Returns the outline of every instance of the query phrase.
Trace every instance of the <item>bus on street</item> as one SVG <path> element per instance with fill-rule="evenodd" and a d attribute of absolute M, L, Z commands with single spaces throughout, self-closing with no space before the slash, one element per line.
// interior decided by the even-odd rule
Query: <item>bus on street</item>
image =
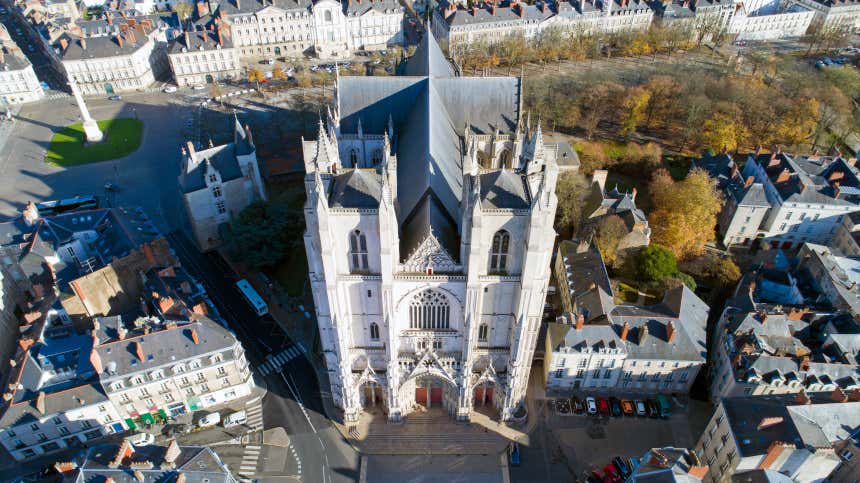
<path fill-rule="evenodd" d="M 240 279 L 235 285 L 248 303 L 260 317 L 268 314 L 268 309 L 267 305 L 256 291 L 246 279 Z"/>

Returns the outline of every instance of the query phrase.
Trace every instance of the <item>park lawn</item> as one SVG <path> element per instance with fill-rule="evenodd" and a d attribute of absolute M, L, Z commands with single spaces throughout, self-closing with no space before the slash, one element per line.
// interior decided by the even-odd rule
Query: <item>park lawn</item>
<path fill-rule="evenodd" d="M 45 162 L 57 166 L 66 167 L 121 158 L 137 150 L 141 143 L 143 124 L 139 119 L 121 118 L 120 119 L 104 120 L 96 122 L 106 137 L 102 142 L 91 145 L 84 145 L 85 138 L 82 123 L 77 123 L 66 127 L 55 133 L 45 157 Z"/>

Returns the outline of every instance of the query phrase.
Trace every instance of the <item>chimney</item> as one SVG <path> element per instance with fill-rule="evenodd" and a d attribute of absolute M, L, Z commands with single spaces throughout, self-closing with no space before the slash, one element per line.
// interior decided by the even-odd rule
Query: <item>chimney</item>
<path fill-rule="evenodd" d="M 832 181 L 831 182 L 839 180 L 843 178 L 844 177 L 844 173 L 840 170 L 834 169 L 828 176 L 828 181 Z"/>
<path fill-rule="evenodd" d="M 800 361 L 799 368 L 802 371 L 808 371 L 810 367 L 810 358 L 807 356 L 803 356 Z"/>
<path fill-rule="evenodd" d="M 754 183 L 755 179 L 755 177 L 753 176 L 748 176 L 745 182 L 744 187 L 744 188 L 748 188 Z"/>
<path fill-rule="evenodd" d="M 546 13 L 547 9 L 547 0 L 544 0 L 542 3 L 541 9 L 542 13 Z"/>
<path fill-rule="evenodd" d="M 770 469 L 770 466 L 777 460 L 780 455 L 789 444 L 779 441 L 772 442 L 767 451 L 765 458 L 759 464 L 756 469 Z M 783 418 L 779 418 L 780 420 Z"/>
<path fill-rule="evenodd" d="M 124 326 L 121 321 L 119 323 L 118 321 L 117 332 L 119 340 L 124 340 L 126 336 L 128 331 L 127 330 Z"/>
<path fill-rule="evenodd" d="M 783 169 L 779 174 L 775 182 L 775 184 L 780 184 L 789 181 L 791 175 L 789 170 L 787 169 L 789 168 L 783 168 Z"/>
<path fill-rule="evenodd" d="M 625 321 L 622 327 L 621 332 L 620 338 L 621 340 L 626 342 L 630 329 L 630 327 L 629 322 Z"/>
<path fill-rule="evenodd" d="M 841 188 L 840 183 L 839 181 L 835 181 L 832 186 L 834 193 L 833 195 L 835 199 L 838 199 L 841 193 Z"/>
<path fill-rule="evenodd" d="M 643 325 L 639 327 L 638 332 L 638 344 L 640 345 L 644 344 L 648 337 L 648 330 L 647 325 Z"/>
<path fill-rule="evenodd" d="M 801 320 L 804 315 L 810 311 L 806 308 L 800 309 L 795 308 L 791 308 L 787 316 L 787 320 L 797 321 Z"/>
<path fill-rule="evenodd" d="M 676 334 L 676 330 L 673 322 L 669 321 L 666 326 L 667 338 L 667 342 L 673 342 L 674 339 Z"/>
<path fill-rule="evenodd" d="M 22 216 L 27 226 L 33 226 L 40 217 L 39 211 L 36 205 L 33 201 L 29 201 L 25 207 L 22 211 Z"/>
<path fill-rule="evenodd" d="M 82 36 L 79 40 L 80 45 L 83 50 L 86 50 L 86 39 L 83 37 Z"/>
<path fill-rule="evenodd" d="M 580 314 L 576 315 L 576 320 L 575 327 L 577 331 L 581 331 L 583 329 L 584 323 L 585 322 L 584 315 Z"/>
<path fill-rule="evenodd" d="M 168 446 L 165 453 L 164 457 L 164 461 L 170 464 L 174 464 L 180 455 L 181 454 L 181 450 L 178 444 L 174 438 Z"/>
<path fill-rule="evenodd" d="M 218 45 L 223 47 L 223 41 L 221 29 L 219 28 L 217 31 L 217 41 Z"/>
<path fill-rule="evenodd" d="M 249 144 L 253 144 L 253 137 L 249 126 L 246 122 L 244 129 L 246 134 L 247 140 Z"/>
<path fill-rule="evenodd" d="M 801 388 L 801 390 L 797 393 L 794 401 L 799 405 L 806 405 L 811 404 L 811 400 L 807 395 L 805 390 Z"/>
<path fill-rule="evenodd" d="M 186 30 L 184 33 L 184 40 L 186 49 L 190 49 L 191 48 L 190 41 L 190 35 L 188 31 Z"/>
<path fill-rule="evenodd" d="M 205 16 L 208 12 L 208 8 L 206 3 L 199 0 L 196 4 L 198 18 L 201 18 Z"/>
<path fill-rule="evenodd" d="M 101 359 L 96 347 L 98 344 L 97 338 L 94 333 L 94 340 L 89 359 L 92 366 L 96 373 L 100 374 L 104 371 Z"/>
<path fill-rule="evenodd" d="M 135 350 L 135 354 L 140 361 L 144 361 L 144 354 L 143 350 L 142 345 L 138 340 L 134 344 Z"/>
<path fill-rule="evenodd" d="M 190 336 L 195 345 L 199 344 L 198 334 L 197 333 L 196 329 L 192 328 L 191 330 L 190 328 Z"/>
<path fill-rule="evenodd" d="M 761 325 L 766 325 L 767 320 L 768 318 L 768 314 L 765 312 L 761 312 L 759 315 L 759 317 Z"/>
<path fill-rule="evenodd" d="M 148 262 L 152 265 L 156 265 L 156 261 L 151 247 L 148 243 L 142 246 L 143 251 L 146 258 Z"/>
<path fill-rule="evenodd" d="M 637 188 L 633 187 L 631 193 L 631 199 L 635 202 L 638 192 Z"/>
<path fill-rule="evenodd" d="M 778 416 L 776 417 L 766 417 L 761 419 L 756 429 L 760 431 L 768 428 L 774 426 L 783 422 L 783 417 Z"/>
<path fill-rule="evenodd" d="M 855 166 L 857 161 L 856 157 L 851 157 L 847 159 L 845 159 L 845 161 L 846 163 L 852 166 Z"/>
<path fill-rule="evenodd" d="M 78 464 L 72 461 L 60 462 L 59 461 L 54 463 L 54 468 L 56 472 L 62 474 L 69 473 L 74 470 L 78 468 Z"/>
<path fill-rule="evenodd" d="M 46 396 L 44 391 L 40 391 L 37 396 L 35 402 L 35 407 L 40 414 L 44 415 L 46 414 L 45 399 Z"/>
<path fill-rule="evenodd" d="M 749 294 L 751 298 L 754 297 L 754 293 L 757 286 L 756 282 L 755 281 L 751 281 L 749 284 Z"/>
<path fill-rule="evenodd" d="M 848 398 L 845 392 L 838 386 L 831 392 L 830 399 L 835 402 L 841 403 L 842 402 L 847 402 Z"/>
<path fill-rule="evenodd" d="M 133 29 L 129 29 L 126 34 L 127 38 L 131 43 L 133 45 L 137 44 L 136 43 L 136 38 Z"/>
<path fill-rule="evenodd" d="M 121 49 L 123 45 L 123 43 L 122 36 L 119 34 L 117 34 L 116 37 L 117 44 L 118 44 Z"/>
<path fill-rule="evenodd" d="M 112 18 L 110 14 L 106 14 L 106 20 L 108 24 L 108 25 L 112 25 Z"/>
<path fill-rule="evenodd" d="M 491 8 L 491 13 L 494 17 L 496 14 L 496 8 L 497 8 L 495 4 L 493 4 Z"/>
<path fill-rule="evenodd" d="M 60 38 L 59 42 L 61 49 L 61 50 L 65 51 L 67 49 L 68 45 L 68 39 L 64 37 L 62 38 Z"/>

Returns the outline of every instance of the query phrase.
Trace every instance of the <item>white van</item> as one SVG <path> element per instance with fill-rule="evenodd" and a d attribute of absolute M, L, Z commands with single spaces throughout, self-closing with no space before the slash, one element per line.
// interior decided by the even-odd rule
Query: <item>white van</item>
<path fill-rule="evenodd" d="M 224 428 L 229 428 L 235 426 L 240 425 L 245 423 L 247 419 L 247 415 L 245 410 L 240 410 L 242 411 L 235 412 L 231 414 L 224 419 L 223 424 Z"/>
<path fill-rule="evenodd" d="M 141 432 L 133 435 L 127 438 L 129 442 L 136 446 L 146 446 L 150 445 L 154 443 L 154 435 L 145 432 Z"/>
<path fill-rule="evenodd" d="M 216 413 L 209 414 L 199 420 L 198 425 L 199 428 L 205 428 L 210 427 L 216 425 L 221 421 L 220 414 L 216 412 Z"/>

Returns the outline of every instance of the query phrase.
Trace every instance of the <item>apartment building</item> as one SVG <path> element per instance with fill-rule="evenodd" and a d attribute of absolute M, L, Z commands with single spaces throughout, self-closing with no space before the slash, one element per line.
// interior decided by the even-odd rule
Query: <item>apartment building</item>
<path fill-rule="evenodd" d="M 118 316 L 100 321 L 95 345 L 96 372 L 107 397 L 130 428 L 221 404 L 248 396 L 253 386 L 252 375 L 241 344 L 227 329 L 204 316 L 185 321 L 166 321 L 151 319 L 129 327 Z"/>
<path fill-rule="evenodd" d="M 190 141 L 182 150 L 182 172 L 179 176 L 179 184 L 184 206 L 189 218 L 196 243 L 201 250 L 210 250 L 220 245 L 219 225 L 228 221 L 246 207 L 256 200 L 265 200 L 266 196 L 256 157 L 256 150 L 250 130 L 247 126 L 242 127 L 237 117 L 234 123 L 234 141 L 220 146 L 210 145 L 207 149 L 197 150 Z"/>
<path fill-rule="evenodd" d="M 702 41 L 711 41 L 728 33 L 735 11 L 735 2 L 731 0 L 663 0 L 665 1 L 652 3 L 656 16 L 662 25 L 670 28 L 689 32 L 692 40 L 697 42 Z"/>
<path fill-rule="evenodd" d="M 843 217 L 841 225 L 837 229 L 836 233 L 828 244 L 828 246 L 836 250 L 849 257 L 860 257 L 860 212 L 853 212 Z"/>
<path fill-rule="evenodd" d="M 715 158 L 703 158 L 697 165 L 705 168 L 715 177 L 726 196 L 726 202 L 718 219 L 718 229 L 726 246 L 750 246 L 754 243 L 766 243 L 772 248 L 793 249 L 806 242 L 825 245 L 835 236 L 845 217 L 860 209 L 860 185 L 854 159 L 813 155 L 791 155 L 778 151 L 771 154 L 750 154 L 740 175 L 737 166 L 726 153 Z"/>
<path fill-rule="evenodd" d="M 788 3 L 778 0 L 748 0 L 737 2 L 737 9 L 729 26 L 729 33 L 736 34 L 736 40 L 769 40 L 785 38 L 798 38 L 806 34 L 809 29 L 814 16 L 814 11 L 798 3 Z"/>
<path fill-rule="evenodd" d="M 379 50 L 403 42 L 403 7 L 394 0 L 353 0 L 341 2 L 325 0 L 314 3 L 307 0 L 229 0 L 217 5 L 217 16 L 231 24 L 234 45 L 243 57 L 253 58 L 294 57 L 312 53 L 321 58 L 349 57 L 357 50 Z M 198 10 L 207 8 L 198 3 Z"/>
<path fill-rule="evenodd" d="M 616 251 L 617 257 L 622 258 L 634 254 L 650 244 L 651 230 L 645 213 L 637 207 L 636 202 L 637 191 L 634 187 L 631 192 L 622 192 L 616 187 L 607 190 L 606 183 L 609 171 L 596 169 L 592 175 L 591 191 L 584 208 L 584 218 L 578 232 L 582 238 L 595 231 L 600 222 L 609 217 L 615 216 L 623 220 L 627 233 L 619 239 Z"/>
<path fill-rule="evenodd" d="M 191 31 L 187 30 L 174 41 L 170 45 L 167 55 L 175 82 L 179 87 L 210 84 L 216 81 L 222 81 L 240 78 L 242 68 L 239 57 L 239 51 L 233 44 L 229 28 L 226 24 L 222 23 L 216 26 L 212 24 L 210 29 L 202 28 Z"/>
<path fill-rule="evenodd" d="M 561 318 L 562 323 L 550 323 L 547 328 L 544 366 L 547 390 L 567 390 L 608 393 L 686 393 L 707 358 L 705 335 L 708 306 L 684 285 L 665 292 L 661 302 L 648 307 L 616 302 L 598 250 L 584 242 L 577 244 L 562 242 L 556 261 L 556 279 L 560 286 L 559 291 L 568 314 Z"/>
<path fill-rule="evenodd" d="M 546 0 L 529 5 L 515 1 L 499 3 L 478 3 L 469 8 L 455 1 L 440 3 L 434 11 L 433 31 L 438 38 L 446 40 L 452 51 L 476 43 L 493 43 L 512 37 L 531 39 L 538 37 L 542 32 L 554 29 L 565 35 L 572 35 L 621 32 L 648 29 L 653 19 L 653 10 L 646 2 L 634 0 L 579 0 L 554 2 Z"/>
<path fill-rule="evenodd" d="M 846 312 L 856 315 L 860 315 L 860 288 L 858 284 L 860 280 L 860 258 L 844 256 L 841 252 L 828 247 L 811 243 L 804 243 L 799 250 L 797 270 L 804 273 L 806 279 L 812 285 L 820 300 L 826 301 L 833 310 Z"/>
<path fill-rule="evenodd" d="M 823 29 L 829 29 L 855 31 L 860 27 L 860 2 L 853 0 L 792 0 L 792 1 L 812 11 L 814 15 L 810 25 L 810 30 Z"/>
<path fill-rule="evenodd" d="M 699 459 L 708 465 L 709 470 L 702 481 L 707 483 L 732 481 L 734 474 L 752 470 L 770 470 L 786 476 L 797 482 L 823 481 L 840 463 L 834 445 L 847 438 L 852 430 L 860 425 L 860 402 L 828 399 L 813 402 L 807 398 L 797 399 L 771 396 L 751 398 L 727 398 L 720 403 L 695 447 Z"/>
<path fill-rule="evenodd" d="M 640 463 L 632 472 L 628 481 L 633 483 L 659 481 L 669 483 L 694 483 L 702 481 L 703 476 L 707 473 L 709 468 L 700 461 L 696 453 L 686 448 L 664 447 L 650 449 L 639 459 Z"/>
<path fill-rule="evenodd" d="M 5 25 L 0 25 L 0 106 L 7 106 L 36 101 L 44 97 L 44 91 L 28 59 L 11 37 Z"/>
<path fill-rule="evenodd" d="M 0 418 L 0 442 L 13 458 L 19 461 L 54 452 L 62 449 L 79 447 L 110 434 L 126 430 L 118 412 L 94 377 L 98 367 L 93 356 L 94 338 L 90 333 L 79 333 L 69 325 L 50 326 L 42 316 L 19 340 L 14 369 L 10 375 Z"/>

